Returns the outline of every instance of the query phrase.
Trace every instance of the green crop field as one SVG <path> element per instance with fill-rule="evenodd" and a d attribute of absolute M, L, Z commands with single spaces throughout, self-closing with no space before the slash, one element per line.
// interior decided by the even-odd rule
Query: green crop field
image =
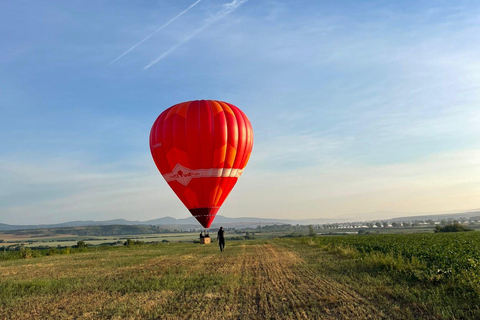
<path fill-rule="evenodd" d="M 480 233 L 467 233 L 304 237 L 248 241 L 227 241 L 227 250 L 222 255 L 215 244 L 203 245 L 188 243 L 151 244 L 116 247 L 92 248 L 24 259 L 19 256 L 0 261 L 0 319 L 257 319 L 480 319 L 480 282 Z"/>

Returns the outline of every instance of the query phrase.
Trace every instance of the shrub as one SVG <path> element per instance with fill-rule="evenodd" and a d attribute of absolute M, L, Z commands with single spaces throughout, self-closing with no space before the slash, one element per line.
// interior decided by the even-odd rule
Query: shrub
<path fill-rule="evenodd" d="M 86 247 L 88 245 L 83 241 L 79 241 L 78 240 L 77 245 L 76 247 L 80 249 L 82 249 Z"/>
<path fill-rule="evenodd" d="M 145 244 L 145 242 L 137 240 L 135 241 L 132 239 L 127 239 L 124 244 L 126 246 L 141 245 Z"/>
<path fill-rule="evenodd" d="M 52 256 L 58 254 L 58 250 L 55 248 L 50 248 L 47 253 L 46 255 L 48 256 Z"/>
<path fill-rule="evenodd" d="M 20 247 L 20 257 L 26 259 L 28 259 L 32 257 L 32 250 L 28 247 L 22 247 L 24 246 Z"/>
<path fill-rule="evenodd" d="M 461 232 L 474 231 L 473 229 L 469 228 L 458 223 L 454 223 L 452 224 L 448 224 L 444 226 L 437 225 L 434 230 L 435 233 L 444 232 Z"/>

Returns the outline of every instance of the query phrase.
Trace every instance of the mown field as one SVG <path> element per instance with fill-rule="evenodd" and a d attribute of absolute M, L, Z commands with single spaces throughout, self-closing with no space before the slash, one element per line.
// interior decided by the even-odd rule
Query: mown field
<path fill-rule="evenodd" d="M 229 241 L 225 253 L 220 253 L 216 245 L 202 245 L 190 243 L 155 244 L 101 249 L 95 248 L 76 253 L 0 261 L 0 319 L 433 319 L 480 319 L 480 282 L 480 233 L 469 232 L 460 234 L 384 235 L 287 238 L 258 241 Z"/>

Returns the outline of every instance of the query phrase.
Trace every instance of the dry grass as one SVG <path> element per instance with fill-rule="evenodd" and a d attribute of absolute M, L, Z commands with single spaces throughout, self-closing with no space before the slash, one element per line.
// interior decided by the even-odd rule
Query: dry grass
<path fill-rule="evenodd" d="M 220 254 L 215 246 L 204 246 L 188 244 L 143 247 L 104 252 L 93 252 L 64 256 L 45 257 L 28 260 L 7 261 L 0 263 L 0 315 L 0 319 L 234 319 L 377 319 L 386 317 L 344 283 L 340 284 L 308 267 L 295 251 L 275 246 L 274 244 L 258 244 L 229 246 L 226 253 Z"/>
<path fill-rule="evenodd" d="M 74 238 L 78 237 L 78 235 L 66 234 L 55 235 L 47 234 L 19 234 L 21 235 L 0 232 L 0 239 L 4 240 L 5 241 L 20 241 L 27 242 L 31 240 L 41 240 L 46 237 L 48 237 L 48 239 L 58 239 L 70 237 Z M 9 243 L 5 243 L 3 244 L 7 244 Z"/>

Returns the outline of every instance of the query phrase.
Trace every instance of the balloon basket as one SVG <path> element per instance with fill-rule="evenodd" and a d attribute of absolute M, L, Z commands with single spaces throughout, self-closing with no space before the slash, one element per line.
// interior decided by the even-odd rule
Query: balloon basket
<path fill-rule="evenodd" d="M 200 240 L 200 244 L 210 244 L 211 242 L 211 238 L 209 237 L 205 237 L 207 238 L 201 238 Z"/>

